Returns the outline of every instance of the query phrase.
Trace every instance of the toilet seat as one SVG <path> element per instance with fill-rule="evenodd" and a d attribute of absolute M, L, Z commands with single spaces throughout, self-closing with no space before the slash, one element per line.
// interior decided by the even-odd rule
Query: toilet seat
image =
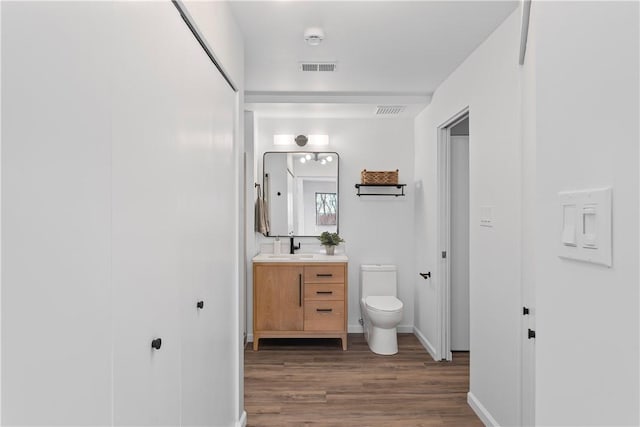
<path fill-rule="evenodd" d="M 368 308 L 375 311 L 388 312 L 396 312 L 402 310 L 404 304 L 400 300 L 393 296 L 369 296 L 365 298 L 365 303 Z"/>

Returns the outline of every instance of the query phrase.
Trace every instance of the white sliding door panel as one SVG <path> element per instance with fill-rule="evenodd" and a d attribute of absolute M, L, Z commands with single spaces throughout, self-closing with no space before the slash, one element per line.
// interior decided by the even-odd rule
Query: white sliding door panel
<path fill-rule="evenodd" d="M 234 421 L 234 400 L 231 386 L 234 382 L 233 329 L 230 323 L 233 316 L 235 282 L 233 256 L 235 235 L 234 222 L 235 202 L 233 141 L 235 94 L 195 40 L 185 26 L 185 36 L 190 43 L 183 50 L 183 67 L 180 72 L 182 87 L 179 103 L 181 161 L 180 178 L 181 193 L 180 214 L 183 234 L 180 243 L 184 280 L 182 303 L 182 425 L 232 425 Z M 204 301 L 203 310 L 196 307 L 197 301 Z"/>
<path fill-rule="evenodd" d="M 102 426 L 111 424 L 111 294 L 109 274 L 110 264 L 110 90 L 112 3 L 2 2 L 2 9 L 2 396 L 2 425 L 69 425 Z"/>
<path fill-rule="evenodd" d="M 180 215 L 180 158 L 182 147 L 176 98 L 181 92 L 178 73 L 181 65 L 176 60 L 184 46 L 181 36 L 184 24 L 170 2 L 116 3 L 118 30 L 115 35 L 116 57 L 113 130 L 113 220 L 114 354 L 114 425 L 180 425 L 180 289 L 185 285 L 180 258 L 181 230 L 183 225 Z M 158 351 L 151 348 L 151 340 L 160 337 L 163 344 Z"/>

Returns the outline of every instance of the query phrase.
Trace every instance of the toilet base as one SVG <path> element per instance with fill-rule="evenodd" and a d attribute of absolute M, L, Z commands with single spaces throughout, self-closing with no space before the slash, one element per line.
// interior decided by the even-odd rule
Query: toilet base
<path fill-rule="evenodd" d="M 371 328 L 368 332 L 367 340 L 370 350 L 376 354 L 385 355 L 392 355 L 398 353 L 397 340 L 397 328 L 384 329 L 373 326 L 369 326 Z"/>

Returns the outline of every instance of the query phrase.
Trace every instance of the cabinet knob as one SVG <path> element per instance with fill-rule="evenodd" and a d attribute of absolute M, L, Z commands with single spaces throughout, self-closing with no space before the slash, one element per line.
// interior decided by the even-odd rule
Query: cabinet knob
<path fill-rule="evenodd" d="M 156 350 L 158 350 L 161 348 L 162 342 L 161 338 L 157 338 L 151 341 L 151 347 Z"/>
<path fill-rule="evenodd" d="M 198 301 L 197 304 L 197 308 L 199 309 L 203 309 L 204 307 L 204 301 Z"/>

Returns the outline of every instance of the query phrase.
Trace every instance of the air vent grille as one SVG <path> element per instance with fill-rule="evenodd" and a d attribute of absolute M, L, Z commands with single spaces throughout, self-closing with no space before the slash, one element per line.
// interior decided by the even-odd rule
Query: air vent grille
<path fill-rule="evenodd" d="M 374 114 L 379 115 L 397 115 L 401 113 L 405 110 L 406 106 L 377 106 L 376 113 Z"/>
<path fill-rule="evenodd" d="M 299 70 L 305 72 L 333 72 L 337 71 L 337 63 L 333 62 L 301 62 Z"/>

